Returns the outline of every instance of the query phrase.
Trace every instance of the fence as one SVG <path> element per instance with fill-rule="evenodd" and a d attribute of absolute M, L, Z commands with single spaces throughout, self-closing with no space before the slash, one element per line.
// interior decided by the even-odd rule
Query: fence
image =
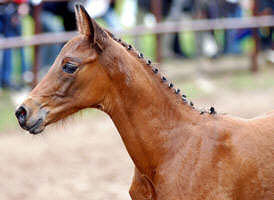
<path fill-rule="evenodd" d="M 116 33 L 115 34 L 119 36 L 127 35 L 132 36 L 139 36 L 149 34 L 157 34 L 157 46 L 156 50 L 157 60 L 159 63 L 161 59 L 161 47 L 160 38 L 161 34 L 166 34 L 185 31 L 199 31 L 234 29 L 241 29 L 250 28 L 254 29 L 262 27 L 274 27 L 274 16 L 262 16 L 239 18 L 206 19 L 188 20 L 172 22 L 173 21 L 163 22 L 159 22 L 161 17 L 158 16 L 158 23 L 156 25 L 149 27 L 143 25 L 137 26 L 131 29 Z M 16 37 L 10 38 L 0 39 L 0 49 L 11 48 L 15 48 L 27 46 L 35 46 L 35 58 L 33 70 L 34 76 L 34 86 L 37 82 L 37 76 L 39 68 L 38 57 L 39 45 L 59 43 L 63 43 L 69 40 L 78 33 L 74 32 L 52 33 L 40 33 L 40 29 L 39 16 L 41 9 L 41 4 L 36 6 L 34 10 L 35 26 L 35 33 L 37 34 L 29 37 Z M 254 30 L 255 45 L 255 49 L 251 57 L 251 71 L 258 71 L 257 57 L 258 51 L 258 39 L 255 31 Z M 155 6 L 154 11 L 157 19 L 157 12 L 159 16 L 159 6 Z M 45 0 L 48 1 L 57 1 L 55 0 Z"/>
<path fill-rule="evenodd" d="M 214 30 L 239 29 L 252 28 L 269 27 L 274 26 L 274 16 L 262 16 L 260 17 L 231 18 L 216 19 L 186 20 L 185 21 L 171 22 L 172 21 L 157 23 L 155 26 L 149 27 L 142 25 L 134 27 L 134 28 L 115 33 L 116 35 L 121 36 L 127 35 L 130 36 L 140 36 L 150 34 L 166 34 L 187 31 L 203 31 Z M 77 32 L 71 31 L 73 32 L 51 33 L 45 33 L 37 34 L 32 36 L 24 37 L 14 37 L 10 38 L 0 39 L 0 49 L 11 48 L 16 48 L 26 46 L 30 46 L 50 44 L 61 43 L 67 42 L 69 40 L 74 36 L 76 36 Z"/>

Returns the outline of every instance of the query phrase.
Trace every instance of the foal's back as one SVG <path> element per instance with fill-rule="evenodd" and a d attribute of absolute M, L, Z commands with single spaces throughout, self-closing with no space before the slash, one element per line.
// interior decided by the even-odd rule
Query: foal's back
<path fill-rule="evenodd" d="M 250 200 L 267 200 L 274 199 L 274 112 L 251 120 L 246 120 L 225 115 L 218 115 L 215 120 L 205 124 L 201 130 L 201 137 L 197 137 L 187 143 L 177 156 L 174 162 L 178 169 L 176 173 L 180 175 L 177 182 L 183 183 L 184 191 L 179 191 L 178 194 L 183 194 L 191 199 L 195 199 Z M 196 147 L 187 150 L 188 146 Z M 170 186 L 174 181 L 169 182 Z M 173 165 L 170 161 L 168 164 Z"/>
<path fill-rule="evenodd" d="M 233 128 L 234 127 L 230 127 L 232 140 L 234 144 L 232 148 L 235 148 L 237 163 L 235 167 L 239 169 L 239 177 L 236 184 L 239 186 L 238 191 L 241 200 L 244 199 L 257 199 L 255 200 L 264 199 L 274 199 L 274 112 L 273 112 L 248 120 L 241 120 L 236 122 L 241 126 Z"/>

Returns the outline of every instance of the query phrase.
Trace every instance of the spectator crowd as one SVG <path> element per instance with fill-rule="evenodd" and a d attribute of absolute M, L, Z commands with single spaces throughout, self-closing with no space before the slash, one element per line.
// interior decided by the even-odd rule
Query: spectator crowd
<path fill-rule="evenodd" d="M 76 30 L 75 20 L 73 7 L 76 1 L 52 1 L 32 0 L 0 0 L 0 38 L 6 38 L 18 36 L 34 34 L 34 8 L 39 5 L 42 6 L 40 17 L 42 32 L 59 32 Z M 163 20 L 204 19 L 212 19 L 228 17 L 232 18 L 237 17 L 252 16 L 256 0 L 245 0 L 241 1 L 237 0 L 160 0 L 162 5 L 162 12 Z M 85 6 L 91 16 L 98 19 L 106 26 L 112 30 L 119 31 L 126 27 L 146 23 L 147 20 L 154 19 L 151 0 L 80 0 Z M 198 32 L 194 33 L 196 44 L 195 52 L 190 53 L 183 47 L 185 38 L 179 33 L 172 34 L 169 44 L 169 49 L 173 56 L 181 58 L 190 58 L 198 56 L 207 56 L 213 58 L 226 54 L 243 54 L 242 41 L 252 35 L 252 30 L 248 29 L 242 30 L 234 30 L 223 31 L 222 40 L 218 39 L 218 32 L 213 30 L 209 32 Z M 0 88 L 18 89 L 23 86 L 27 80 L 33 64 L 33 50 L 31 47 L 23 48 L 16 49 L 6 49 L 0 50 Z M 62 45 L 42 45 L 39 57 L 42 69 L 46 69 L 52 64 Z M 258 29 L 260 40 L 260 45 L 262 49 L 273 51 L 273 27 Z M 273 15 L 274 5 L 274 0 L 260 0 L 257 6 L 258 15 Z M 211 48 L 205 48 L 206 45 Z"/>

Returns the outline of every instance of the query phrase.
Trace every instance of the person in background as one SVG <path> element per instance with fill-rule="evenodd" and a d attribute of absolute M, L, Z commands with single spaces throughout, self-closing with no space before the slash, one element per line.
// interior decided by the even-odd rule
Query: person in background
<path fill-rule="evenodd" d="M 19 8 L 21 5 L 26 3 L 26 0 L 16 0 L 10 1 L 12 0 L 8 1 L 5 1 L 3 5 L 2 3 L 0 6 L 0 30 L 3 35 L 7 38 L 11 37 L 20 36 L 21 34 L 21 22 L 20 13 L 18 13 Z M 12 76 L 13 63 L 12 62 L 12 49 L 4 49 L 3 52 L 2 60 L 2 64 L 0 66 L 0 86 L 3 88 L 13 88 L 15 87 L 12 82 L 11 80 Z M 21 65 L 21 74 L 23 74 L 25 70 L 26 72 L 26 67 L 24 53 L 24 49 L 20 47 Z"/>
<path fill-rule="evenodd" d="M 40 30 L 44 33 L 50 32 L 51 33 L 55 33 L 62 32 L 64 31 L 64 27 L 61 16 L 60 18 L 59 16 L 58 18 L 61 5 L 65 2 L 44 2 L 42 5 L 42 9 L 40 17 L 41 24 L 42 26 L 42 30 Z M 49 45 L 44 45 L 40 47 L 39 58 L 40 61 L 41 59 L 41 69 L 45 71 L 51 66 L 62 47 L 62 44 L 51 44 Z M 37 2 L 33 1 L 34 5 L 39 2 Z M 38 3 L 42 3 L 41 1 Z"/>
<path fill-rule="evenodd" d="M 63 22 L 63 29 L 66 31 L 75 31 L 77 27 L 76 28 L 76 23 L 74 11 L 74 4 L 79 1 L 73 0 L 69 1 L 51 2 L 44 2 L 43 5 L 43 11 L 50 13 L 56 17 L 57 16 L 61 18 Z"/>
<path fill-rule="evenodd" d="M 239 40 L 237 38 L 238 30 L 236 29 L 229 29 L 225 31 L 225 35 L 224 53 L 231 54 L 239 54 L 242 52 Z M 231 18 L 242 17 L 242 11 L 241 6 L 238 0 L 225 0 L 223 3 L 223 9 L 224 17 Z"/>
<path fill-rule="evenodd" d="M 190 18 L 194 3 L 189 0 L 175 0 L 171 1 L 171 6 L 168 18 L 171 20 L 175 21 L 178 20 Z M 174 37 L 172 43 L 172 50 L 175 56 L 179 58 L 187 58 L 187 56 L 182 49 L 180 43 L 179 33 L 174 33 Z"/>
<path fill-rule="evenodd" d="M 272 49 L 273 52 L 274 48 L 273 33 L 273 27 L 267 27 L 259 29 L 259 32 L 261 40 L 261 46 L 263 50 L 268 49 Z M 259 10 L 259 15 L 267 16 L 268 15 L 274 15 L 274 1 L 272 0 L 260 0 L 259 5 L 258 12 Z"/>
<path fill-rule="evenodd" d="M 207 19 L 216 19 L 224 17 L 223 13 L 224 11 L 223 10 L 224 4 L 223 6 L 224 1 L 220 0 L 207 0 L 203 2 L 202 11 Z M 215 30 L 205 31 L 206 34 L 205 35 L 208 41 L 203 43 L 209 45 L 207 48 L 206 46 L 203 47 L 204 51 L 204 55 L 205 54 L 212 58 L 217 58 L 223 52 L 222 47 L 222 46 L 216 39 L 215 34 Z M 208 48 L 210 47 L 211 45 L 211 48 Z"/>
<path fill-rule="evenodd" d="M 152 24 L 157 22 L 155 14 L 152 5 L 153 7 L 153 1 L 151 0 L 138 0 L 137 2 L 138 7 L 137 24 L 146 24 L 147 19 L 150 19 L 150 23 Z M 178 20 L 178 17 L 182 16 L 181 15 L 182 5 L 181 7 L 182 2 L 181 1 L 183 0 L 160 0 L 161 2 L 162 7 L 161 14 L 162 21 L 170 18 L 173 20 Z M 163 37 L 164 44 L 171 47 L 167 51 L 163 53 L 169 56 L 173 55 L 181 57 L 184 57 L 183 53 L 180 48 L 179 39 L 179 38 L 178 34 L 174 34 Z M 173 5 L 176 4 L 175 8 L 177 5 L 176 3 L 180 4 L 178 5 L 179 9 L 175 9 L 173 14 L 171 17 L 171 10 Z M 177 13 L 177 10 L 179 10 L 179 13 Z M 175 3 L 173 2 L 176 1 Z"/>

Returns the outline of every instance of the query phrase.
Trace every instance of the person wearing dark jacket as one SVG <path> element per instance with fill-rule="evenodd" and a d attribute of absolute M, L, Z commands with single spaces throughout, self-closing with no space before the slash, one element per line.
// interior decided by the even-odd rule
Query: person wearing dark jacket
<path fill-rule="evenodd" d="M 3 4 L 0 4 L 0 33 L 2 33 L 4 37 L 9 38 L 9 37 L 20 36 L 21 34 L 21 23 L 19 15 L 17 11 L 19 5 L 25 3 L 25 1 L 23 0 L 16 0 L 12 1 L 7 1 Z M 4 88 L 9 88 L 13 87 L 12 81 L 11 80 L 13 67 L 12 66 L 12 49 L 4 49 L 3 52 L 2 60 L 2 64 L 0 66 L 0 86 Z M 21 69 L 22 75 L 26 69 L 26 68 L 24 52 L 23 48 L 20 48 L 21 62 Z"/>

